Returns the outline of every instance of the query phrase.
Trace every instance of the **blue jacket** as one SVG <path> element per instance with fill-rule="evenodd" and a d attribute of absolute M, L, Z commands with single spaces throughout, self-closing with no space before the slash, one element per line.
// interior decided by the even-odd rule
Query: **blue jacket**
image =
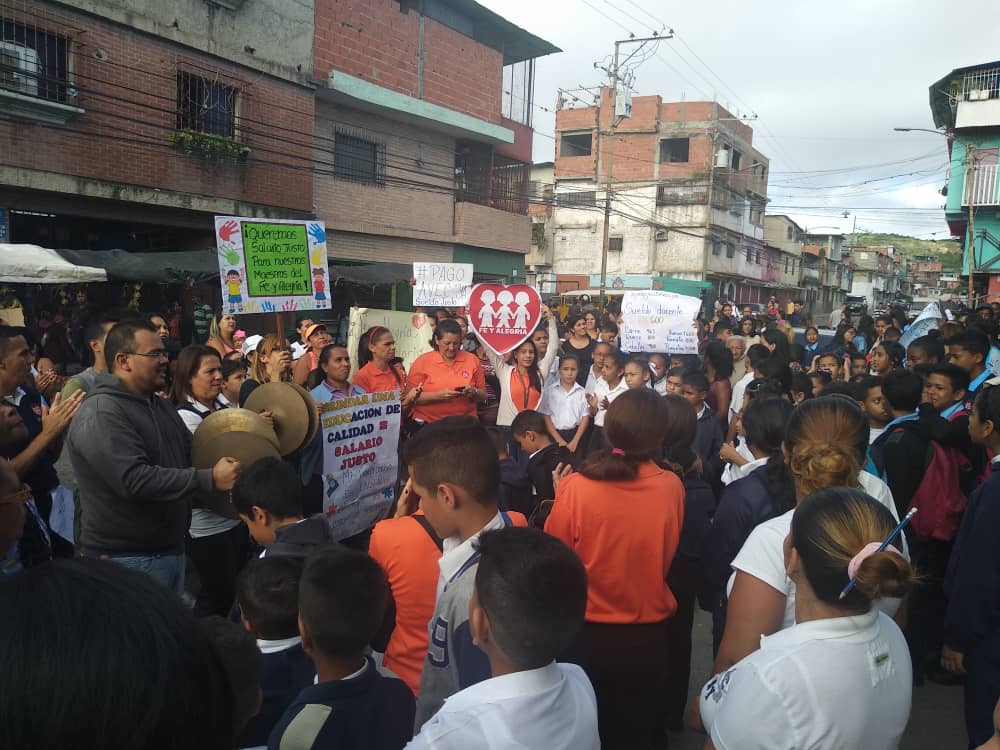
<path fill-rule="evenodd" d="M 238 739 L 238 747 L 254 747 L 266 745 L 271 732 L 288 708 L 305 688 L 313 685 L 316 671 L 313 662 L 299 643 L 281 651 L 262 654 L 260 683 L 262 694 L 262 703 L 259 711 L 248 723 Z"/>
<path fill-rule="evenodd" d="M 948 604 L 945 620 L 945 643 L 951 648 L 964 654 L 985 647 L 994 659 L 1000 658 L 1000 544 L 996 543 L 1000 535 L 1000 466 L 994 464 L 988 478 L 971 495 L 955 544 L 945 583 Z"/>
<path fill-rule="evenodd" d="M 368 750 L 400 750 L 412 739 L 415 705 L 413 694 L 403 681 L 388 677 L 378 672 L 371 658 L 367 656 L 364 674 L 350 679 L 327 681 L 305 688 L 288 708 L 271 733 L 268 743 L 269 750 L 309 750 L 352 750 L 356 748 Z"/>

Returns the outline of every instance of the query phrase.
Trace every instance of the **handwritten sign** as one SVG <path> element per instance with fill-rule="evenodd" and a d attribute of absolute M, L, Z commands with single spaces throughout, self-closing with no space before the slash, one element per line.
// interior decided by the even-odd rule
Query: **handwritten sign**
<path fill-rule="evenodd" d="M 348 348 L 352 365 L 352 374 L 358 369 L 357 356 L 361 336 L 374 325 L 389 329 L 393 334 L 396 345 L 396 355 L 403 359 L 404 367 L 408 370 L 417 356 L 431 350 L 430 342 L 432 330 L 425 314 L 367 308 L 352 308 L 350 312 L 348 332 Z"/>
<path fill-rule="evenodd" d="M 413 304 L 418 307 L 462 307 L 467 306 L 473 280 L 473 264 L 418 262 L 413 264 L 416 283 L 413 292 Z"/>
<path fill-rule="evenodd" d="M 215 224 L 222 290 L 223 309 L 230 313 L 291 311 L 302 309 L 327 309 L 331 307 L 328 271 L 325 223 L 281 220 L 264 220 L 238 217 L 216 216 Z"/>
<path fill-rule="evenodd" d="M 623 294 L 622 307 L 621 350 L 632 353 L 655 352 L 674 354 L 698 354 L 697 334 L 693 324 L 701 305 L 701 299 L 669 292 L 655 291 L 630 291 Z"/>
<path fill-rule="evenodd" d="M 323 470 L 324 512 L 337 540 L 352 536 L 372 527 L 378 521 L 385 517 L 392 503 L 397 475 L 398 447 L 401 419 L 401 408 L 398 391 L 387 391 L 354 396 L 320 405 L 323 436 Z"/>

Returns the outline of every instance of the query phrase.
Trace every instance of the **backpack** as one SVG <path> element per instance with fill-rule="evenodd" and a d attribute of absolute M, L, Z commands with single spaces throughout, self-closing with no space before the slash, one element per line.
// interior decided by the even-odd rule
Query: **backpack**
<path fill-rule="evenodd" d="M 955 538 L 969 500 L 962 489 L 966 479 L 972 472 L 972 467 L 967 457 L 953 447 L 945 447 L 932 439 L 928 443 L 929 456 L 921 483 L 908 504 L 907 509 L 915 507 L 919 510 L 910 521 L 913 531 L 920 540 L 937 540 L 949 542 Z"/>

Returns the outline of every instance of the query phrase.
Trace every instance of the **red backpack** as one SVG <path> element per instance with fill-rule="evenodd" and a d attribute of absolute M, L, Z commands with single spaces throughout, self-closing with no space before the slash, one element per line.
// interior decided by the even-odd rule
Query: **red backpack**
<path fill-rule="evenodd" d="M 941 446 L 938 442 L 931 440 L 928 446 L 930 458 L 920 485 L 906 509 L 917 507 L 919 512 L 911 519 L 912 528 L 919 539 L 928 540 L 952 541 L 956 536 L 968 499 L 962 490 L 962 476 L 973 471 L 969 460 L 955 448 Z"/>

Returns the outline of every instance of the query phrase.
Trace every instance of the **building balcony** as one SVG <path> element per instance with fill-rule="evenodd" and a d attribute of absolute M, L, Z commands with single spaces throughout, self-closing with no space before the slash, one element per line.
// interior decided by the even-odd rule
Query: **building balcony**
<path fill-rule="evenodd" d="M 993 206 L 1000 205 L 1000 185 L 998 185 L 998 167 L 995 163 L 991 165 L 982 164 L 974 166 L 971 190 L 967 180 L 963 189 L 962 206 L 970 206 L 970 197 L 973 206 Z"/>
<path fill-rule="evenodd" d="M 532 225 L 530 217 L 469 202 L 460 201 L 455 203 L 455 230 L 456 242 L 472 246 L 522 253 L 528 253 L 532 239 Z"/>
<path fill-rule="evenodd" d="M 955 115 L 955 128 L 963 128 L 996 126 L 1000 125 L 1000 67 L 985 67 L 966 71 L 962 79 L 962 89 L 959 95 Z"/>

